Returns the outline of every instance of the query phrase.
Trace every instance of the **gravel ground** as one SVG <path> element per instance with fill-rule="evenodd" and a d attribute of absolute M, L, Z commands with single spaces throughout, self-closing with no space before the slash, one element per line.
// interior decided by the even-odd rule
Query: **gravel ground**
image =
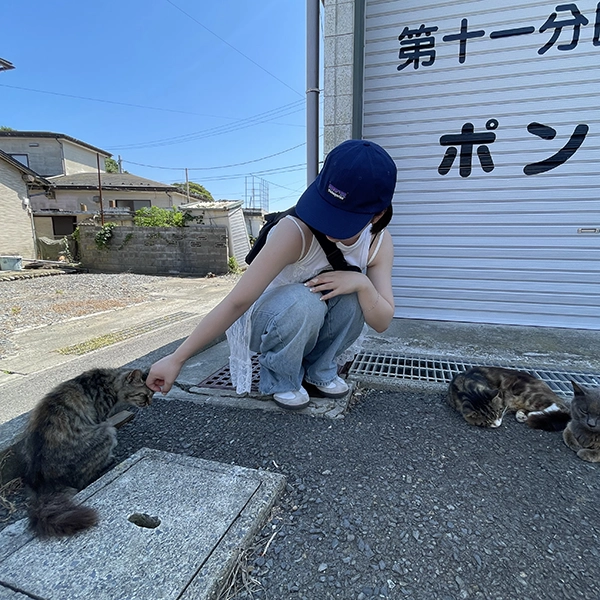
<path fill-rule="evenodd" d="M 555 600 L 559 598 L 597 600 L 600 596 L 600 565 L 598 503 L 600 488 L 598 466 L 583 462 L 563 444 L 559 433 L 533 431 L 509 418 L 498 431 L 470 427 L 444 403 L 444 393 L 385 392 L 370 390 L 359 398 L 342 421 L 193 404 L 157 398 L 150 408 L 138 411 L 135 419 L 120 431 L 116 457 L 119 462 L 144 446 L 284 474 L 289 485 L 246 557 L 229 598 L 293 599 L 297 600 L 399 598 L 426 600 L 484 599 L 489 600 Z"/>
<path fill-rule="evenodd" d="M 92 274 L 76 273 L 7 281 L 0 281 L 0 359 L 14 351 L 14 346 L 10 338 L 10 334 L 20 329 L 50 325 L 72 318 L 141 303 L 151 299 L 150 293 L 157 284 L 164 282 L 165 278 L 131 274 Z"/>
<path fill-rule="evenodd" d="M 14 352 L 15 348 L 10 335 L 21 329 L 52 325 L 69 319 L 161 299 L 165 289 L 172 293 L 179 281 L 184 284 L 189 280 L 176 278 L 133 274 L 132 273 L 108 274 L 75 273 L 23 279 L 0 281 L 0 359 Z M 224 275 L 217 279 L 229 279 L 237 277 L 236 275 Z"/>

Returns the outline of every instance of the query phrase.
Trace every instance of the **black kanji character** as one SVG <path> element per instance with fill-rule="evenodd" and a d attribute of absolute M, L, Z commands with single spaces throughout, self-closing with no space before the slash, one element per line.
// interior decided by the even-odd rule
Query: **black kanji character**
<path fill-rule="evenodd" d="M 485 35 L 485 31 L 481 30 L 470 32 L 467 31 L 468 27 L 468 22 L 466 18 L 461 20 L 461 28 L 460 33 L 447 35 L 443 37 L 443 41 L 452 41 L 459 40 L 459 62 L 464 63 L 466 59 L 466 43 L 468 39 L 481 37 Z"/>
<path fill-rule="evenodd" d="M 490 133 L 474 134 L 474 127 L 472 123 L 465 123 L 462 128 L 461 134 L 455 135 L 445 135 L 440 138 L 440 145 L 445 146 L 450 146 L 446 151 L 438 170 L 440 175 L 445 175 L 450 171 L 458 152 L 456 146 L 461 146 L 459 172 L 461 177 L 467 177 L 471 174 L 472 166 L 473 145 L 480 144 L 477 148 L 477 154 L 482 168 L 484 172 L 491 172 L 494 168 L 494 164 L 487 144 L 495 142 L 496 136 L 492 131 L 498 127 L 498 121 L 495 119 L 491 119 L 486 123 L 486 128 Z"/>
<path fill-rule="evenodd" d="M 561 44 L 557 46 L 557 50 L 566 51 L 576 48 L 579 38 L 581 25 L 586 25 L 590 22 L 586 17 L 581 14 L 576 4 L 565 4 L 556 6 L 556 10 L 541 27 L 539 32 L 542 33 L 549 29 L 554 29 L 551 39 L 541 48 L 538 50 L 538 54 L 543 54 L 549 50 L 560 35 L 564 27 L 573 26 L 573 36 L 571 42 L 567 44 Z M 558 11 L 570 11 L 573 16 L 562 20 L 556 20 Z"/>
<path fill-rule="evenodd" d="M 405 63 L 397 67 L 397 70 L 402 70 L 410 64 L 414 64 L 414 69 L 418 69 L 421 59 L 428 56 L 428 60 L 422 62 L 422 66 L 431 66 L 435 61 L 435 39 L 431 34 L 439 29 L 437 26 L 427 27 L 423 24 L 417 29 L 410 29 L 406 26 L 398 38 L 401 46 L 399 54 L 399 59 L 406 59 Z M 421 35 L 425 35 L 424 38 L 418 39 Z"/>
<path fill-rule="evenodd" d="M 596 9 L 595 16 L 595 20 L 593 40 L 593 46 L 600 46 L 600 3 L 598 3 Z"/>
<path fill-rule="evenodd" d="M 534 175 L 546 172 L 555 168 L 563 164 L 572 157 L 582 144 L 590 128 L 585 124 L 579 124 L 565 146 L 552 156 L 542 161 L 526 165 L 523 170 L 526 175 Z M 550 140 L 554 139 L 556 132 L 552 127 L 546 126 L 535 122 L 528 125 L 527 129 L 531 133 L 543 139 Z"/>
<path fill-rule="evenodd" d="M 532 26 L 525 26 L 527 27 L 514 28 L 502 30 L 491 32 L 490 37 L 491 39 L 495 39 L 530 34 L 534 32 L 535 28 Z"/>

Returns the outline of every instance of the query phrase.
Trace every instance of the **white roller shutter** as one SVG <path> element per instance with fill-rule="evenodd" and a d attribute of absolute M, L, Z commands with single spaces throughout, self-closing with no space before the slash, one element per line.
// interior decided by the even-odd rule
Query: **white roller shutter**
<path fill-rule="evenodd" d="M 459 321 L 600 329 L 600 9 L 594 1 L 560 4 L 545 2 L 452 1 L 440 2 L 366 0 L 363 137 L 377 141 L 390 151 L 400 169 L 391 230 L 395 243 L 394 286 L 398 317 Z"/>

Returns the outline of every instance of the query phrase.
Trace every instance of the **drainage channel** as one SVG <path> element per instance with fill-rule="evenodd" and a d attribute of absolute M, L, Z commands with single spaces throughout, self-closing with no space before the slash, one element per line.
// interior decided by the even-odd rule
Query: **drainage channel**
<path fill-rule="evenodd" d="M 547 370 L 523 365 L 504 363 L 488 363 L 484 361 L 471 362 L 445 357 L 434 357 L 414 356 L 385 353 L 377 353 L 361 352 L 356 356 L 349 369 L 349 375 L 366 378 L 371 377 L 401 380 L 409 380 L 433 383 L 448 384 L 455 374 L 476 366 L 496 366 L 525 371 L 546 382 L 555 393 L 563 397 L 570 398 L 572 394 L 571 381 L 590 387 L 600 387 L 600 374 Z"/>
<path fill-rule="evenodd" d="M 376 353 L 360 352 L 351 363 L 340 370 L 340 374 L 346 374 L 360 378 L 369 378 L 418 381 L 430 383 L 449 384 L 455 374 L 476 366 L 496 366 L 525 371 L 546 382 L 553 391 L 560 396 L 567 398 L 572 396 L 571 381 L 590 387 L 600 387 L 600 374 L 594 374 L 578 372 L 556 371 L 509 363 L 477 361 L 472 362 L 446 357 L 413 356 L 388 353 Z M 199 383 L 198 387 L 218 389 L 234 389 L 228 364 Z M 252 357 L 252 386 L 251 393 L 258 393 L 259 368 L 258 355 Z"/>

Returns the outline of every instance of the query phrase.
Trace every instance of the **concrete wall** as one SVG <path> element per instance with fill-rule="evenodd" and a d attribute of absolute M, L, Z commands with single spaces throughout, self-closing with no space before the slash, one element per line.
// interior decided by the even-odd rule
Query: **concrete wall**
<path fill-rule="evenodd" d="M 35 258 L 31 220 L 26 208 L 28 195 L 26 185 L 21 176 L 21 172 L 16 168 L 0 159 L 0 212 L 2 219 L 0 230 L 0 255 L 17 255 L 27 258 Z"/>
<path fill-rule="evenodd" d="M 354 65 L 355 61 L 354 50 L 354 20 L 355 4 L 354 0 L 324 0 L 324 83 L 323 87 L 324 103 L 323 123 L 324 127 L 324 153 L 326 154 L 334 147 L 346 140 L 352 138 L 353 122 Z"/>
<path fill-rule="evenodd" d="M 26 154 L 28 157 L 29 168 L 41 175 L 45 177 L 59 175 L 63 175 L 63 156 L 61 143 L 56 138 L 25 138 L 17 137 L 13 138 L 5 137 L 0 137 L 0 149 L 9 154 Z"/>
<path fill-rule="evenodd" d="M 113 236 L 105 248 L 99 249 L 95 242 L 95 237 L 101 227 L 90 225 L 81 225 L 79 229 L 80 233 L 80 254 L 82 266 L 93 271 L 112 273 L 127 272 L 146 274 L 194 275 L 201 276 L 211 273 L 218 275 L 228 273 L 228 252 L 227 231 L 225 227 L 196 225 L 182 228 L 121 226 L 113 228 Z"/>

